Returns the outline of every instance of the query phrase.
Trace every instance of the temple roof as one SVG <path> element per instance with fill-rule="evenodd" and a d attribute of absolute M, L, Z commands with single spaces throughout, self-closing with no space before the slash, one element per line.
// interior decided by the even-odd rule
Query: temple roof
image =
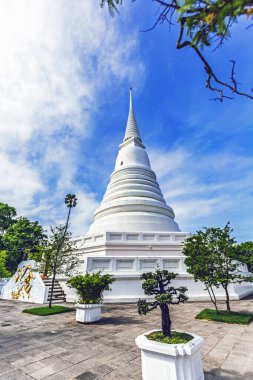
<path fill-rule="evenodd" d="M 133 137 L 137 139 L 138 141 L 142 142 L 138 128 L 135 116 L 133 109 L 132 100 L 132 90 L 130 87 L 130 96 L 129 111 L 126 129 L 124 138 L 123 142 L 127 141 L 128 140 Z"/>

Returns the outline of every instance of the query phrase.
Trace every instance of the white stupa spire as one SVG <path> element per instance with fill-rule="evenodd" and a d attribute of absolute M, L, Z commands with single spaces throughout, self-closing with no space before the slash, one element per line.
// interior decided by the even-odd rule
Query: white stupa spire
<path fill-rule="evenodd" d="M 129 111 L 127 123 L 126 130 L 123 142 L 124 142 L 134 137 L 135 138 L 139 141 L 142 142 L 138 128 L 135 116 L 133 109 L 132 100 L 132 88 L 130 88 L 130 94 Z"/>
<path fill-rule="evenodd" d="M 123 143 L 119 147 L 119 152 L 117 157 L 114 171 L 112 174 L 101 204 L 94 214 L 94 221 L 89 230 L 88 234 L 93 234 L 110 231 L 179 231 L 179 227 L 174 220 L 174 213 L 172 208 L 166 204 L 157 181 L 155 173 L 151 169 L 149 158 L 141 139 L 134 114 L 132 104 L 131 89 L 130 92 L 130 101 L 129 112 L 125 135 Z"/>

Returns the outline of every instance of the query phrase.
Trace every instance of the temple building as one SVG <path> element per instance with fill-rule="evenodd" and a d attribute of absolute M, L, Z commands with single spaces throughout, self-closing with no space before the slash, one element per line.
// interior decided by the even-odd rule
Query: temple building
<path fill-rule="evenodd" d="M 86 235 L 75 239 L 77 252 L 79 256 L 79 265 L 77 269 L 80 274 L 97 272 L 101 271 L 112 275 L 116 280 L 112 286 L 112 291 L 106 292 L 104 298 L 105 302 L 135 302 L 140 298 L 148 298 L 144 295 L 140 278 L 141 274 L 147 272 L 153 272 L 157 267 L 179 274 L 172 284 L 177 287 L 184 286 L 188 288 L 187 296 L 192 300 L 209 300 L 209 296 L 203 283 L 194 281 L 193 276 L 188 273 L 184 262 L 183 247 L 184 241 L 190 234 L 186 232 L 181 232 L 175 220 L 175 215 L 173 209 L 165 201 L 150 162 L 137 125 L 132 103 L 131 90 L 129 111 L 125 134 L 119 150 L 114 169 L 102 201 L 100 205 L 94 214 L 94 219 Z M 35 260 L 28 260 L 20 263 L 15 274 L 6 283 L 0 283 L 0 298 L 25 302 L 42 303 L 48 303 L 51 289 L 51 279 L 41 279 Z M 53 295 L 53 302 L 75 302 L 78 298 L 74 289 L 67 286 L 67 278 L 63 275 L 58 275 Z M 231 299 L 239 299 L 253 293 L 253 287 L 249 282 L 240 284 L 230 284 L 228 289 Z M 225 299 L 224 289 L 220 287 L 215 289 L 216 299 Z M 248 275 L 247 265 L 238 263 L 238 269 L 244 276 Z"/>
<path fill-rule="evenodd" d="M 132 96 L 130 90 L 130 102 L 128 118 L 123 142 L 120 144 L 115 166 L 101 204 L 94 214 L 94 220 L 85 237 L 78 239 L 78 250 L 82 259 L 82 264 L 81 272 L 101 271 L 112 274 L 116 279 L 111 291 L 105 295 L 105 302 L 128 302 L 135 301 L 145 296 L 141 286 L 140 276 L 143 272 L 154 271 L 157 266 L 179 274 L 176 280 L 176 286 L 185 286 L 189 289 L 188 295 L 192 300 L 209 299 L 203 284 L 194 281 L 191 275 L 187 273 L 182 252 L 183 243 L 189 233 L 180 231 L 179 227 L 175 220 L 175 215 L 173 210 L 166 202 L 163 196 L 154 172 L 151 168 L 150 162 L 137 125 L 132 103 Z M 252 292 L 253 286 L 231 285 L 230 292 L 231 298 L 238 299 Z M 68 301 L 73 301 L 74 295 L 62 282 Z M 222 289 L 217 289 L 217 298 L 224 298 Z"/>

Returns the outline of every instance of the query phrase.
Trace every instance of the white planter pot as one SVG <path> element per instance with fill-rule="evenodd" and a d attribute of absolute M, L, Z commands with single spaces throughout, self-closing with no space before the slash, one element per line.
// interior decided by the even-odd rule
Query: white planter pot
<path fill-rule="evenodd" d="M 77 304 L 75 305 L 76 309 L 76 321 L 83 323 L 91 323 L 100 320 L 101 316 L 101 304 Z"/>
<path fill-rule="evenodd" d="M 200 353 L 200 349 L 204 341 L 203 338 L 191 333 L 187 333 L 194 337 L 190 342 L 183 344 L 169 344 L 156 342 L 149 339 L 145 336 L 156 330 L 154 330 L 145 334 L 138 336 L 135 341 L 137 345 L 141 350 L 142 370 L 142 380 L 149 380 L 204 380 L 204 376 Z"/>

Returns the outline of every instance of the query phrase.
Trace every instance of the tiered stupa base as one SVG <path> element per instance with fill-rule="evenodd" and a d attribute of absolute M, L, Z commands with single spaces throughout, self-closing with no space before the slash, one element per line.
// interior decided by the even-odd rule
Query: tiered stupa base
<path fill-rule="evenodd" d="M 184 240 L 190 234 L 181 232 L 149 232 L 145 233 L 131 232 L 107 232 L 105 233 L 89 236 L 79 241 L 79 253 L 82 257 L 82 269 L 80 268 L 83 273 L 87 271 L 91 273 L 99 271 L 113 275 L 116 280 L 112 287 L 112 291 L 104 293 L 104 301 L 110 303 L 135 302 L 142 298 L 146 298 L 142 289 L 140 277 L 142 273 L 152 271 L 158 266 L 162 269 L 166 269 L 172 272 L 178 273 L 178 277 L 174 282 L 175 286 L 186 286 L 188 289 L 187 295 L 191 301 L 209 301 L 209 296 L 203 284 L 199 282 L 195 282 L 192 276 L 187 273 L 184 261 L 185 257 L 182 254 L 182 244 Z M 253 292 L 253 288 L 251 284 L 242 284 L 240 285 L 231 285 L 229 289 L 230 297 L 235 300 L 243 298 Z M 65 279 L 60 282 L 67 295 L 67 301 L 72 302 L 76 301 L 76 295 L 66 286 Z M 225 293 L 221 287 L 215 291 L 218 300 L 225 300 Z M 243 265 L 241 269 L 244 273 L 248 269 Z"/>

